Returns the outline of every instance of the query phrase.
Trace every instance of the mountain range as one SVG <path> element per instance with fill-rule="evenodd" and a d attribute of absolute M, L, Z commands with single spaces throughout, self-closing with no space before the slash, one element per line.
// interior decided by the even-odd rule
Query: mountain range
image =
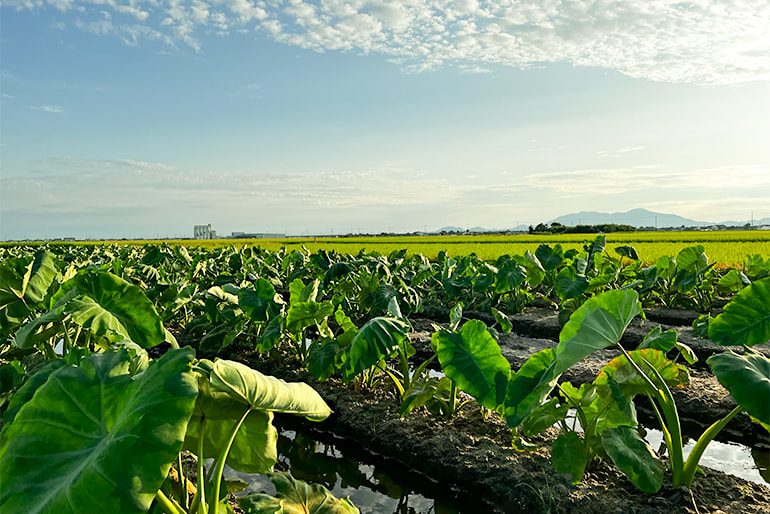
<path fill-rule="evenodd" d="M 584 211 L 560 216 L 547 222 L 548 225 L 555 222 L 568 226 L 608 224 L 621 224 L 630 225 L 638 228 L 647 227 L 665 228 L 690 227 L 700 227 L 722 225 L 729 227 L 742 226 L 752 222 L 751 220 L 739 221 L 697 221 L 674 214 L 656 212 L 640 208 L 622 212 L 606 213 L 591 211 Z M 433 233 L 448 232 L 464 232 L 464 228 L 453 226 L 439 228 Z M 487 229 L 482 227 L 474 227 L 467 230 L 472 233 L 499 232 L 500 230 Z M 770 218 L 753 219 L 753 226 L 770 225 Z M 528 231 L 528 226 L 521 225 L 506 230 L 512 231 Z"/>

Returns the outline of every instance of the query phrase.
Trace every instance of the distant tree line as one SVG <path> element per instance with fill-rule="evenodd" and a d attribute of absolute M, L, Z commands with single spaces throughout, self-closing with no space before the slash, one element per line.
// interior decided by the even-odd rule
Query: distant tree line
<path fill-rule="evenodd" d="M 609 224 L 586 225 L 566 226 L 558 222 L 554 222 L 549 225 L 541 223 L 534 227 L 530 224 L 529 229 L 529 234 L 574 234 L 608 233 L 615 232 L 631 232 L 637 229 L 631 225 L 609 223 Z"/>

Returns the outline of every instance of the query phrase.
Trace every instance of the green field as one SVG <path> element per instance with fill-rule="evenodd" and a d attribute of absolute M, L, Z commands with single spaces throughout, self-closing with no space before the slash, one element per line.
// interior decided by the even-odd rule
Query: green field
<path fill-rule="evenodd" d="M 342 253 L 357 253 L 363 249 L 385 254 L 406 248 L 410 254 L 422 254 L 434 260 L 441 251 L 446 251 L 451 255 L 465 255 L 473 253 L 484 259 L 492 260 L 502 255 L 518 255 L 534 250 L 541 244 L 555 245 L 560 244 L 566 250 L 572 248 L 582 248 L 583 243 L 591 240 L 596 236 L 591 234 L 546 235 L 489 235 L 372 237 L 312 237 L 256 240 L 252 239 L 135 241 L 113 241 L 119 244 L 169 243 L 208 247 L 253 245 L 267 249 L 285 247 L 290 250 L 304 247 L 311 251 L 332 250 Z M 634 232 L 606 234 L 608 251 L 612 252 L 617 246 L 632 245 L 637 251 L 640 258 L 649 265 L 662 255 L 674 256 L 686 246 L 703 245 L 710 260 L 719 263 L 719 267 L 741 267 L 748 256 L 758 255 L 770 257 L 770 231 L 745 231 L 691 232 Z M 57 243 L 62 244 L 104 244 L 87 242 L 83 243 Z"/>

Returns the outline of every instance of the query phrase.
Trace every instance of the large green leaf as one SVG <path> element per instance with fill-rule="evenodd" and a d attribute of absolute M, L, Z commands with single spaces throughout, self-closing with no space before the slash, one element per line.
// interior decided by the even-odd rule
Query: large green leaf
<path fill-rule="evenodd" d="M 331 414 L 331 410 L 318 393 L 309 385 L 299 382 L 286 382 L 280 379 L 262 374 L 243 364 L 223 359 L 219 359 L 214 362 L 210 377 L 212 391 L 225 394 L 234 400 L 254 410 L 267 410 L 275 412 L 301 415 L 312 421 L 322 421 Z"/>
<path fill-rule="evenodd" d="M 254 285 L 254 289 L 248 288 L 241 288 L 238 294 L 239 305 L 246 315 L 250 317 L 253 321 L 262 322 L 266 321 L 280 310 L 280 305 L 283 301 L 276 294 L 274 287 L 268 280 L 260 277 Z"/>
<path fill-rule="evenodd" d="M 660 326 L 656 326 L 647 334 L 641 344 L 636 348 L 640 350 L 647 348 L 656 349 L 666 353 L 676 347 L 678 334 L 675 330 L 671 329 L 664 332 Z"/>
<path fill-rule="evenodd" d="M 106 271 L 87 270 L 79 273 L 63 284 L 52 300 L 53 306 L 52 310 L 42 316 L 44 322 L 60 321 L 64 315 L 71 315 L 74 322 L 86 328 L 90 328 L 96 336 L 116 334 L 131 340 L 145 348 L 154 346 L 163 342 L 167 338 L 161 319 L 152 303 L 140 288 Z M 36 342 L 31 336 L 37 328 L 43 324 L 40 320 L 33 320 L 31 326 L 23 327 L 17 335 L 15 344 L 22 348 L 27 348 Z"/>
<path fill-rule="evenodd" d="M 717 290 L 721 293 L 731 294 L 740 291 L 742 288 L 751 283 L 748 277 L 742 272 L 740 272 L 735 269 L 730 269 L 726 274 L 721 277 L 717 283 Z"/>
<path fill-rule="evenodd" d="M 23 349 L 27 349 L 31 348 L 40 342 L 51 337 L 48 330 L 43 330 L 42 333 L 38 333 L 39 329 L 51 323 L 60 323 L 66 316 L 67 305 L 78 293 L 76 289 L 72 289 L 64 296 L 47 312 L 25 324 L 16 332 L 13 344 L 17 347 Z"/>
<path fill-rule="evenodd" d="M 748 346 L 766 343 L 770 338 L 770 277 L 752 283 L 742 290 L 725 306 L 723 312 L 710 322 L 708 332 L 710 339 L 718 344 L 729 345 L 744 345 Z"/>
<path fill-rule="evenodd" d="M 66 364 L 63 359 L 53 359 L 36 371 L 33 375 L 28 377 L 21 387 L 17 390 L 9 402 L 6 410 L 2 416 L 3 423 L 2 432 L 2 436 L 0 436 L 0 445 L 4 445 L 7 441 L 5 434 L 10 427 L 17 413 L 25 404 L 31 400 L 38 388 L 46 382 L 51 374 Z"/>
<path fill-rule="evenodd" d="M 498 261 L 498 271 L 495 280 L 495 293 L 506 293 L 520 287 L 527 277 L 527 269 L 510 259 L 508 259 L 502 262 Z"/>
<path fill-rule="evenodd" d="M 745 355 L 737 355 L 731 351 L 711 356 L 707 361 L 713 373 L 719 381 L 730 393 L 738 404 L 742 407 L 752 416 L 766 425 L 770 425 L 770 360 L 761 353 L 749 350 Z"/>
<path fill-rule="evenodd" d="M 554 397 L 547 402 L 539 406 L 523 423 L 522 428 L 524 435 L 530 437 L 539 433 L 549 428 L 558 422 L 566 418 L 569 408 L 568 403 L 560 403 L 558 398 Z"/>
<path fill-rule="evenodd" d="M 201 435 L 203 432 L 203 450 L 200 458 L 218 458 L 223 448 L 228 444 L 233 428 L 250 408 L 220 392 L 213 392 L 207 378 L 203 377 L 199 382 L 199 394 L 185 435 L 184 448 L 198 454 Z M 238 471 L 249 473 L 265 473 L 271 471 L 278 458 L 276 445 L 278 437 L 277 431 L 272 424 L 273 415 L 270 411 L 252 410 L 248 414 L 239 429 L 227 455 L 226 463 Z"/>
<path fill-rule="evenodd" d="M 327 301 L 321 302 L 310 301 L 304 302 L 295 302 L 291 304 L 287 314 L 286 322 L 288 331 L 293 333 L 297 331 L 316 324 L 320 324 L 324 319 L 333 314 L 334 310 L 334 306 L 331 301 Z"/>
<path fill-rule="evenodd" d="M 29 257 L 24 259 L 8 259 L 0 264 L 0 328 L 12 329 L 22 323 L 29 314 L 30 310 L 40 305 L 46 297 L 49 289 L 58 275 L 52 256 L 48 251 L 39 251 L 33 258 Z"/>
<path fill-rule="evenodd" d="M 510 374 L 510 364 L 501 354 L 500 347 L 488 331 L 483 322 L 472 320 L 465 323 L 459 332 L 436 331 L 433 335 L 434 343 L 440 364 L 446 375 L 455 382 L 460 389 L 474 397 L 483 406 L 494 409 L 503 403 Z"/>
<path fill-rule="evenodd" d="M 554 290 L 561 299 L 565 300 L 579 297 L 588 289 L 589 283 L 585 276 L 577 274 L 576 268 L 566 267 L 559 272 L 554 283 Z"/>
<path fill-rule="evenodd" d="M 58 271 L 54 263 L 52 254 L 47 251 L 41 251 L 36 253 L 33 261 L 28 265 L 23 280 L 24 288 L 23 286 L 24 300 L 28 305 L 33 306 L 41 303 L 45 298 L 51 285 L 58 274 Z"/>
<path fill-rule="evenodd" d="M 552 462 L 554 469 L 557 473 L 565 473 L 571 475 L 572 483 L 576 484 L 580 482 L 584 475 L 587 462 L 587 454 L 584 442 L 575 432 L 570 431 L 566 432 L 561 432 L 552 445 Z"/>
<path fill-rule="evenodd" d="M 239 500 L 239 505 L 243 510 L 245 514 L 357 514 L 361 512 L 347 499 L 337 499 L 323 486 L 319 484 L 309 484 L 301 480 L 294 479 L 289 473 L 272 473 L 270 478 L 276 488 L 276 497 L 258 493 L 253 493 Z"/>
<path fill-rule="evenodd" d="M 347 359 L 342 369 L 344 381 L 348 382 L 360 373 L 369 368 L 381 360 L 390 356 L 397 349 L 399 345 L 406 337 L 409 330 L 408 324 L 399 319 L 391 317 L 376 317 L 364 324 L 355 335 L 346 349 L 346 355 Z"/>
<path fill-rule="evenodd" d="M 636 429 L 630 427 L 622 426 L 604 431 L 601 436 L 602 445 L 609 456 L 615 464 L 629 479 L 637 488 L 647 493 L 655 493 L 660 490 L 663 482 L 663 468 L 650 447 L 641 437 Z"/>
<path fill-rule="evenodd" d="M 541 404 L 554 388 L 560 375 L 554 373 L 555 353 L 553 349 L 547 348 L 532 355 L 518 371 L 509 380 L 504 406 L 504 413 L 508 426 L 512 428 L 517 427 L 534 412 L 539 408 Z"/>
<path fill-rule="evenodd" d="M 623 333 L 633 318 L 642 312 L 638 299 L 638 294 L 632 290 L 611 290 L 591 298 L 575 311 L 560 332 L 559 343 L 556 349 L 556 356 L 555 373 L 559 374 L 595 351 L 612 346 L 619 342 Z"/>
<path fill-rule="evenodd" d="M 55 371 L 20 410 L 3 436 L 8 440 L 0 450 L 0 511 L 21 513 L 54 512 L 58 513 L 106 512 L 137 513 L 147 511 L 180 449 L 197 392 L 196 381 L 190 367 L 194 352 L 188 348 L 168 352 L 135 378 L 128 375 L 129 357 L 125 350 L 92 355 L 79 367 L 68 366 Z"/>
<path fill-rule="evenodd" d="M 563 248 L 558 244 L 552 249 L 548 244 L 542 244 L 535 250 L 535 255 L 544 270 L 549 271 L 556 270 L 563 260 Z"/>

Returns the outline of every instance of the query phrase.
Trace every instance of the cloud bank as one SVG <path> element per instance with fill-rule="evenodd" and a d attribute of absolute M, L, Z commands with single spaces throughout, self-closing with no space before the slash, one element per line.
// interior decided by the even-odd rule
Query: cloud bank
<path fill-rule="evenodd" d="M 2 6 L 29 11 L 59 10 L 62 20 L 56 22 L 58 29 L 64 24 L 98 35 L 112 34 L 135 46 L 143 41 L 157 41 L 169 46 L 186 45 L 199 51 L 206 36 L 252 32 L 289 45 L 317 51 L 339 51 L 384 55 L 407 71 L 426 71 L 452 64 L 465 72 L 486 72 L 492 64 L 523 68 L 554 62 L 611 69 L 630 76 L 654 81 L 729 84 L 770 78 L 770 4 L 765 0 L 432 0 L 318 0 L 314 2 L 290 0 L 3 0 Z"/>
<path fill-rule="evenodd" d="M 166 164 L 133 160 L 100 160 L 69 158 L 40 160 L 39 171 L 20 176 L 0 176 L 0 240 L 68 234 L 78 237 L 110 237 L 187 234 L 195 223 L 213 223 L 224 235 L 230 230 L 300 233 L 306 231 L 325 234 L 331 226 L 342 231 L 413 231 L 449 225 L 481 225 L 493 228 L 513 227 L 517 222 L 531 223 L 550 219 L 570 211 L 584 210 L 586 197 L 591 197 L 591 210 L 613 212 L 642 206 L 710 221 L 715 212 L 735 212 L 738 219 L 747 206 L 766 205 L 766 192 L 770 186 L 770 171 L 766 167 L 739 165 L 718 168 L 682 171 L 651 167 L 585 169 L 526 175 L 518 178 L 502 173 L 485 184 L 482 180 L 461 184 L 444 177 L 433 178 L 419 170 L 384 165 L 376 169 L 330 172 L 227 174 L 210 173 L 196 174 Z M 629 204 L 629 197 L 648 199 L 643 203 Z M 692 201 L 682 199 L 682 190 L 687 190 Z M 530 219 L 534 212 L 544 219 Z"/>

